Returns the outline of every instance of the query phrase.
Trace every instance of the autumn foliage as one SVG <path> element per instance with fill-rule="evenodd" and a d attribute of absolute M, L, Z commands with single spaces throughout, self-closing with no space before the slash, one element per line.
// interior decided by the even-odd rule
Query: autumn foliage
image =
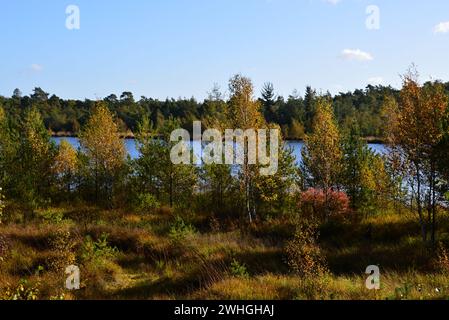
<path fill-rule="evenodd" d="M 310 188 L 302 194 L 300 204 L 303 214 L 308 217 L 312 217 L 324 220 L 328 218 L 333 219 L 343 219 L 349 214 L 350 200 L 346 193 L 330 189 L 326 191 L 321 189 Z"/>

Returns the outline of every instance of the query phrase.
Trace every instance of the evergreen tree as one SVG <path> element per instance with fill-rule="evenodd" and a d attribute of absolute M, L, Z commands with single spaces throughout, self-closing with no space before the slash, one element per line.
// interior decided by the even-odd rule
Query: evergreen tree
<path fill-rule="evenodd" d="M 157 197 L 160 203 L 168 204 L 171 207 L 186 207 L 193 194 L 193 191 L 197 183 L 197 171 L 195 166 L 190 164 L 174 164 L 170 157 L 172 148 L 177 142 L 170 141 L 170 136 L 172 131 L 180 128 L 180 122 L 173 119 L 169 119 L 165 121 L 163 126 L 156 131 L 151 125 L 148 118 L 144 118 L 139 126 L 139 131 L 137 135 L 137 144 L 140 156 L 133 164 L 135 180 L 139 194 L 149 194 Z"/>
<path fill-rule="evenodd" d="M 352 207 L 366 213 L 373 212 L 380 203 L 381 197 L 385 194 L 389 184 L 389 180 L 386 171 L 384 162 L 381 157 L 377 155 L 369 148 L 367 143 L 360 136 L 360 131 L 358 125 L 354 120 L 346 137 L 343 142 L 344 162 L 344 170 L 342 180 L 344 186 L 347 193 L 350 198 Z"/>
<path fill-rule="evenodd" d="M 309 86 L 307 86 L 305 95 L 304 100 L 304 122 L 305 132 L 310 134 L 313 130 L 314 121 L 317 105 L 316 107 L 316 102 L 317 98 L 316 91 L 314 90 Z"/>
<path fill-rule="evenodd" d="M 262 105 L 263 114 L 265 118 L 265 120 L 269 123 L 276 123 L 278 122 L 277 115 L 277 110 L 275 96 L 274 87 L 272 83 L 269 82 L 264 84 L 263 88 L 261 93 L 262 97 L 261 101 Z"/>
<path fill-rule="evenodd" d="M 24 206 L 25 212 L 25 218 L 29 218 L 36 208 L 46 205 L 50 199 L 51 195 L 51 187 L 53 183 L 53 175 L 51 171 L 55 150 L 55 144 L 51 142 L 49 132 L 45 127 L 41 116 L 38 110 L 34 106 L 26 111 L 24 117 L 18 130 L 19 134 L 15 135 L 14 142 L 16 149 L 11 154 L 14 159 L 10 162 L 9 171 L 11 177 L 8 182 L 7 189 L 12 193 L 14 198 L 19 200 L 20 204 Z"/>

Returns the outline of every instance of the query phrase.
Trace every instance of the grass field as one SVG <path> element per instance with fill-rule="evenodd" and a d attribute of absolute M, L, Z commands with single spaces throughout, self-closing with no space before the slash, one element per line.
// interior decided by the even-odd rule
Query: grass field
<path fill-rule="evenodd" d="M 312 278 L 299 276 L 291 272 L 286 262 L 285 245 L 295 232 L 295 222 L 288 218 L 280 218 L 241 227 L 201 216 L 177 218 L 168 208 L 151 214 L 143 215 L 81 206 L 77 208 L 55 208 L 38 212 L 31 222 L 19 221 L 0 226 L 0 287 L 2 298 L 75 299 L 443 299 L 449 298 L 449 277 L 446 271 L 448 264 L 443 255 L 436 259 L 432 251 L 424 247 L 419 236 L 419 226 L 414 216 L 406 214 L 399 215 L 388 212 L 349 223 L 335 223 L 321 226 L 320 246 L 328 264 L 329 272 L 323 276 Z M 65 290 L 65 268 L 73 264 L 80 267 L 81 273 L 81 289 L 73 291 Z M 365 286 L 367 265 L 379 265 L 381 290 L 369 291 Z M 448 230 L 449 220 L 443 218 L 439 230 Z M 448 238 L 446 233 L 440 233 L 440 239 Z"/>

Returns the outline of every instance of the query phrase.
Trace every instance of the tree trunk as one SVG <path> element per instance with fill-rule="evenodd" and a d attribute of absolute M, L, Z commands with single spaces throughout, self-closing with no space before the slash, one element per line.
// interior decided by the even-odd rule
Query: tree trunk
<path fill-rule="evenodd" d="M 431 224 L 431 240 L 432 246 L 435 246 L 436 240 L 436 205 L 437 207 L 436 200 L 436 189 L 435 191 L 436 185 L 436 179 L 435 166 L 432 162 L 431 173 L 431 181 L 432 179 L 431 186 L 431 195 L 432 199 L 431 206 L 432 213 Z"/>
<path fill-rule="evenodd" d="M 417 207 L 419 218 L 421 228 L 421 232 L 423 243 L 427 242 L 427 232 L 426 223 L 423 214 L 423 210 L 421 200 L 421 182 L 420 169 L 418 164 L 415 164 L 416 168 L 417 188 Z"/>

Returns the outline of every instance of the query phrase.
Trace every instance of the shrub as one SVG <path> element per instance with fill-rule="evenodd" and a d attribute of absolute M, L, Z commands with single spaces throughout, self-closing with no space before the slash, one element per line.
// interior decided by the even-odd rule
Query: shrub
<path fill-rule="evenodd" d="M 17 287 L 13 288 L 10 288 L 6 289 L 5 293 L 0 298 L 4 300 L 38 300 L 39 296 L 39 291 L 35 286 L 29 285 L 27 281 L 22 279 L 19 283 Z"/>
<path fill-rule="evenodd" d="M 305 277 L 319 277 L 327 273 L 328 271 L 324 256 L 318 244 L 318 232 L 317 223 L 309 221 L 298 225 L 293 239 L 287 243 L 286 249 L 285 249 L 287 257 L 287 263 L 292 270 L 299 275 Z"/>
<path fill-rule="evenodd" d="M 230 273 L 234 276 L 242 278 L 249 278 L 249 273 L 248 273 L 246 265 L 241 263 L 234 259 L 231 264 Z"/>
<path fill-rule="evenodd" d="M 90 236 L 86 236 L 85 240 L 82 245 L 81 252 L 81 258 L 86 261 L 99 260 L 107 258 L 112 258 L 118 253 L 118 249 L 115 247 L 111 247 L 108 242 L 108 234 L 103 233 L 97 241 L 94 241 Z"/>
<path fill-rule="evenodd" d="M 327 275 L 320 277 L 305 277 L 299 280 L 298 292 L 296 299 L 303 300 L 303 299 L 310 300 L 323 300 L 327 299 L 333 295 L 329 291 L 329 279 Z"/>
<path fill-rule="evenodd" d="M 48 267 L 53 270 L 64 270 L 68 266 L 74 264 L 75 260 L 75 255 L 73 251 L 75 244 L 72 234 L 68 231 L 60 229 L 56 231 L 55 235 L 52 235 L 49 241 L 49 245 L 52 250 L 52 254 L 47 260 Z"/>
<path fill-rule="evenodd" d="M 45 209 L 47 210 L 43 210 L 40 214 L 40 217 L 46 222 L 53 224 L 60 224 L 64 219 L 64 210 L 50 209 Z"/>
<path fill-rule="evenodd" d="M 160 204 L 155 196 L 151 194 L 147 193 L 142 193 L 144 194 L 140 194 L 137 196 L 136 205 L 136 209 L 137 209 L 139 213 L 148 213 L 156 209 L 160 208 Z"/>
<path fill-rule="evenodd" d="M 310 188 L 301 195 L 301 200 L 300 204 L 302 211 L 306 217 L 310 218 L 319 219 L 323 221 L 330 219 L 342 219 L 346 218 L 349 211 L 350 200 L 346 193 L 339 191 L 335 191 L 331 189 L 326 192 L 321 189 Z"/>
<path fill-rule="evenodd" d="M 178 242 L 184 240 L 187 236 L 195 233 L 196 232 L 195 228 L 191 224 L 187 224 L 180 216 L 176 216 L 174 223 L 171 226 L 169 232 L 169 236 L 173 241 Z"/>

